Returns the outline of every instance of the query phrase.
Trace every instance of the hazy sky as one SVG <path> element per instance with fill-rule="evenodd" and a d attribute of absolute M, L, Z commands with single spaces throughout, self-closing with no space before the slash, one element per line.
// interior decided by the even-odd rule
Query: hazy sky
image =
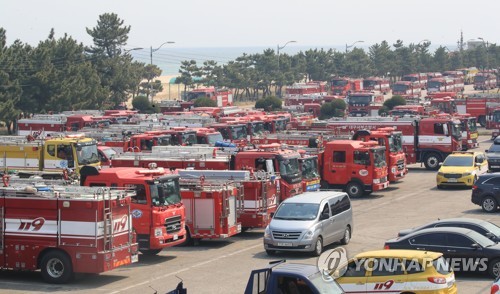
<path fill-rule="evenodd" d="M 342 1 L 328 0 L 289 1 L 259 0 L 242 1 L 234 0 L 134 0 L 44 0 L 0 0 L 0 26 L 7 30 L 8 45 L 16 39 L 34 45 L 47 38 L 51 28 L 55 29 L 57 39 L 66 33 L 86 45 L 91 45 L 92 41 L 85 29 L 96 26 L 99 14 L 114 12 L 131 27 L 127 48 L 158 46 L 166 41 L 176 41 L 169 46 L 174 48 L 199 47 L 236 47 L 267 46 L 274 48 L 291 40 L 298 42 L 288 46 L 327 46 L 351 44 L 356 41 L 363 40 L 361 47 L 367 47 L 386 39 L 391 45 L 400 38 L 406 44 L 419 42 L 427 38 L 434 45 L 454 45 L 463 31 L 465 41 L 481 37 L 492 43 L 498 43 L 500 24 L 500 0 L 467 1 L 458 0 L 416 0 L 412 1 L 392 0 L 346 0 Z"/>

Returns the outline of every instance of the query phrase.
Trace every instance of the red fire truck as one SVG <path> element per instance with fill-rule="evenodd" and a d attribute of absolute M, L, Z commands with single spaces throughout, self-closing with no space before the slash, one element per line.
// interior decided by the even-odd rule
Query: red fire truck
<path fill-rule="evenodd" d="M 378 110 L 381 108 L 384 101 L 384 95 L 376 94 L 372 92 L 353 92 L 348 95 L 346 99 L 348 106 L 348 110 L 349 116 L 356 116 L 360 117 L 365 116 L 378 116 Z"/>
<path fill-rule="evenodd" d="M 347 96 L 349 93 L 353 92 L 357 92 L 363 90 L 363 83 L 362 79 L 353 79 L 345 77 L 333 77 L 335 78 L 331 78 L 330 82 L 331 86 L 331 91 L 333 95 Z"/>
<path fill-rule="evenodd" d="M 471 116 L 476 118 L 478 123 L 483 127 L 487 126 L 486 125 L 486 120 L 487 114 L 486 109 L 487 103 L 500 103 L 500 94 L 496 93 L 476 93 L 478 94 L 469 95 L 465 100 L 465 107 L 461 106 L 457 106 L 458 112 L 463 114 L 464 113 L 469 113 Z"/>
<path fill-rule="evenodd" d="M 461 142 L 461 128 L 459 120 L 444 117 L 414 118 L 382 118 L 378 118 L 361 118 L 342 121 L 332 121 L 322 126 L 330 129 L 336 133 L 354 132 L 360 130 L 373 130 L 384 127 L 393 127 L 402 132 L 403 149 L 406 154 L 406 159 L 408 164 L 423 163 L 428 170 L 438 170 L 440 162 L 444 161 L 447 155 L 462 149 Z"/>
<path fill-rule="evenodd" d="M 421 89 L 419 85 L 414 83 L 410 81 L 396 81 L 392 86 L 392 94 L 401 96 L 406 99 L 408 103 L 413 103 L 417 104 L 419 102 L 421 95 Z"/>
<path fill-rule="evenodd" d="M 421 105 L 396 105 L 389 113 L 390 115 L 394 117 L 413 116 L 421 115 L 420 116 L 426 115 L 425 107 Z"/>
<path fill-rule="evenodd" d="M 74 186 L 48 186 L 16 183 L 9 186 L 0 188 L 0 224 L 0 267 L 15 270 L 32 271 L 40 269 L 43 279 L 50 283 L 67 283 L 75 273 L 101 273 L 138 261 L 137 244 L 132 242 L 133 238 L 130 211 L 130 203 L 133 192 Z M 8 183 L 9 178 L 4 175 L 4 183 Z"/>
<path fill-rule="evenodd" d="M 461 123 L 462 135 L 462 149 L 465 150 L 477 148 L 479 147 L 479 143 L 477 141 L 479 134 L 477 128 L 476 118 L 471 116 L 470 114 L 462 114 L 454 113 L 453 116 L 459 119 Z"/>
<path fill-rule="evenodd" d="M 474 90 L 488 90 L 493 89 L 497 87 L 497 78 L 494 74 L 490 73 L 482 72 L 478 72 L 474 77 Z"/>
<path fill-rule="evenodd" d="M 390 83 L 389 79 L 378 77 L 371 77 L 363 79 L 363 88 L 364 90 L 373 91 L 377 91 L 380 93 L 384 94 L 384 95 L 390 92 L 391 88 L 390 87 Z"/>
<path fill-rule="evenodd" d="M 178 170 L 178 174 L 180 175 L 182 180 L 192 179 L 203 179 L 205 183 L 218 181 L 218 182 L 231 180 L 231 183 L 238 185 L 242 190 L 242 199 L 237 199 L 238 207 L 237 221 L 240 223 L 243 230 L 250 228 L 265 228 L 271 219 L 271 214 L 276 210 L 279 199 L 279 188 L 276 177 L 268 173 L 261 171 L 252 172 L 246 171 L 231 171 L 209 170 Z"/>
<path fill-rule="evenodd" d="M 246 124 L 229 122 L 227 123 L 220 123 L 210 124 L 208 127 L 220 132 L 222 136 L 225 140 L 238 145 L 245 145 L 247 141 L 248 137 L 248 129 Z"/>
<path fill-rule="evenodd" d="M 329 188 L 339 188 L 343 189 L 348 193 L 350 197 L 357 198 L 375 191 L 381 190 L 387 188 L 389 184 L 387 177 L 387 167 L 385 159 L 385 147 L 379 146 L 373 141 L 367 142 L 348 140 L 338 140 L 325 143 L 324 149 L 316 151 L 319 158 L 321 179 L 321 185 L 324 189 Z"/>
<path fill-rule="evenodd" d="M 188 101 L 166 100 L 162 100 L 157 103 L 157 107 L 159 107 L 161 112 L 163 113 L 180 112 L 188 111 L 194 107 L 194 102 L 192 101 Z"/>
<path fill-rule="evenodd" d="M 328 94 L 328 91 L 326 82 L 316 81 L 312 81 L 305 83 L 295 83 L 291 86 L 285 87 L 285 93 L 284 102 L 285 106 L 298 105 L 309 103 L 322 103 L 322 96 Z"/>
<path fill-rule="evenodd" d="M 463 72 L 458 70 L 454 71 L 446 71 L 442 73 L 444 77 L 446 77 L 450 78 L 454 80 L 456 92 L 463 92 L 465 88 L 465 81 L 464 83 L 465 76 Z"/>
<path fill-rule="evenodd" d="M 412 74 L 408 74 L 403 76 L 401 80 L 402 81 L 407 81 L 412 83 L 417 87 L 423 90 L 424 89 L 426 88 L 428 80 L 427 75 L 428 74 L 422 73 L 414 73 Z"/>
<path fill-rule="evenodd" d="M 461 88 L 455 86 L 455 81 L 454 79 L 445 77 L 440 77 L 442 78 L 434 78 L 430 79 L 427 83 L 427 93 L 430 94 L 437 92 L 457 92 L 461 91 Z"/>
<path fill-rule="evenodd" d="M 216 102 L 218 107 L 232 106 L 233 102 L 233 95 L 231 91 L 226 89 L 217 89 L 214 87 L 208 87 L 206 88 L 198 88 L 193 90 L 186 93 L 186 101 L 192 101 L 202 97 L 206 97 Z"/>
<path fill-rule="evenodd" d="M 487 108 L 487 112 L 486 129 L 492 129 L 492 135 L 491 139 L 493 140 L 499 135 L 500 131 L 500 103 L 498 103 L 488 102 L 486 108 Z"/>
<path fill-rule="evenodd" d="M 300 154 L 296 151 L 280 149 L 280 144 L 262 145 L 255 149 L 240 151 L 236 151 L 232 154 L 214 147 L 195 147 L 161 146 L 153 147 L 152 153 L 142 153 L 144 152 L 119 154 L 113 158 L 113 166 L 120 167 L 147 167 L 149 163 L 156 163 L 160 167 L 172 169 L 217 170 L 264 170 L 269 173 L 274 174 L 279 171 L 279 183 L 281 187 L 280 199 L 283 200 L 289 197 L 302 193 L 301 178 L 299 170 L 298 161 Z"/>
<path fill-rule="evenodd" d="M 181 196 L 179 190 L 179 176 L 151 164 L 148 168 L 110 168 L 99 170 L 95 168 L 85 167 L 80 179 L 82 186 L 95 186 L 118 187 L 135 190 L 136 194 L 132 199 L 131 212 L 133 221 L 132 225 L 136 233 L 140 251 L 144 254 L 155 255 L 167 247 L 175 246 L 184 242 L 186 237 L 185 224 L 185 208 L 181 201 Z"/>

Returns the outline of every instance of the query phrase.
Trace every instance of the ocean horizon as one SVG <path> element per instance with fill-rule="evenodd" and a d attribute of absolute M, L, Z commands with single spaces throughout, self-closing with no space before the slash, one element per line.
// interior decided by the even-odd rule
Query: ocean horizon
<path fill-rule="evenodd" d="M 253 54 L 262 53 L 268 49 L 277 50 L 277 46 L 273 47 L 257 46 L 255 47 L 208 47 L 204 48 L 200 47 L 196 48 L 162 48 L 153 52 L 152 57 L 153 64 L 157 65 L 162 71 L 162 76 L 174 75 L 178 75 L 182 60 L 183 61 L 195 60 L 198 66 L 202 66 L 205 61 L 211 60 L 215 61 L 219 65 L 223 65 L 240 57 L 245 54 L 249 55 Z M 345 44 L 343 45 L 327 45 L 307 46 L 289 45 L 280 50 L 280 54 L 285 54 L 292 55 L 312 49 L 323 50 L 327 51 L 331 49 L 338 51 L 345 52 Z M 135 61 L 147 63 L 148 65 L 151 61 L 151 53 L 149 49 L 129 51 Z M 451 50 L 455 50 L 456 45 L 432 45 L 428 48 L 432 51 L 436 49 L 440 46 L 445 46 Z M 365 45 L 359 42 L 355 47 L 364 49 L 365 53 L 372 45 Z"/>

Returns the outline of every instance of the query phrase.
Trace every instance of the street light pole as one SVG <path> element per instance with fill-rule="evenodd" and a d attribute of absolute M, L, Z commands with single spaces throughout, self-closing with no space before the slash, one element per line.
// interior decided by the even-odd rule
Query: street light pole
<path fill-rule="evenodd" d="M 160 46 L 155 49 L 153 49 L 152 45 L 150 48 L 150 65 L 153 65 L 153 52 L 155 52 L 159 50 L 163 45 L 168 44 L 172 44 L 176 43 L 172 41 L 169 41 L 162 43 Z M 153 86 L 151 82 L 150 84 L 150 90 L 151 102 L 153 102 Z"/>
<path fill-rule="evenodd" d="M 131 51 L 141 50 L 145 48 L 139 47 L 135 47 L 137 48 L 128 49 L 124 50 L 124 54 L 126 54 L 130 52 Z"/>
<path fill-rule="evenodd" d="M 346 48 L 345 53 L 348 53 L 348 49 L 354 46 L 355 44 L 365 42 L 362 40 L 358 40 L 360 41 L 357 41 L 348 46 L 347 42 L 346 44 Z"/>
<path fill-rule="evenodd" d="M 280 50 L 285 48 L 288 44 L 292 43 L 296 43 L 297 41 L 292 40 L 287 42 L 282 46 L 281 47 L 278 43 L 277 47 L 277 74 L 278 72 L 277 78 L 279 78 L 280 68 Z M 279 96 L 281 96 L 281 92 L 280 90 Z"/>

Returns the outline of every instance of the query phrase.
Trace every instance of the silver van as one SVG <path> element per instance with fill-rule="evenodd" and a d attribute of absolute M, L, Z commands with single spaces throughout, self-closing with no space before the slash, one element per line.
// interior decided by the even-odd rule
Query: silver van
<path fill-rule="evenodd" d="M 292 197 L 288 198 L 280 204 L 269 225 L 266 227 L 264 237 L 264 246 L 268 255 L 272 255 L 279 251 L 299 251 L 310 252 L 315 256 L 319 256 L 322 252 L 324 246 L 335 242 L 339 242 L 345 245 L 350 241 L 353 230 L 352 210 L 349 196 L 344 192 L 322 191 L 316 191 L 314 192 L 308 192 Z"/>

